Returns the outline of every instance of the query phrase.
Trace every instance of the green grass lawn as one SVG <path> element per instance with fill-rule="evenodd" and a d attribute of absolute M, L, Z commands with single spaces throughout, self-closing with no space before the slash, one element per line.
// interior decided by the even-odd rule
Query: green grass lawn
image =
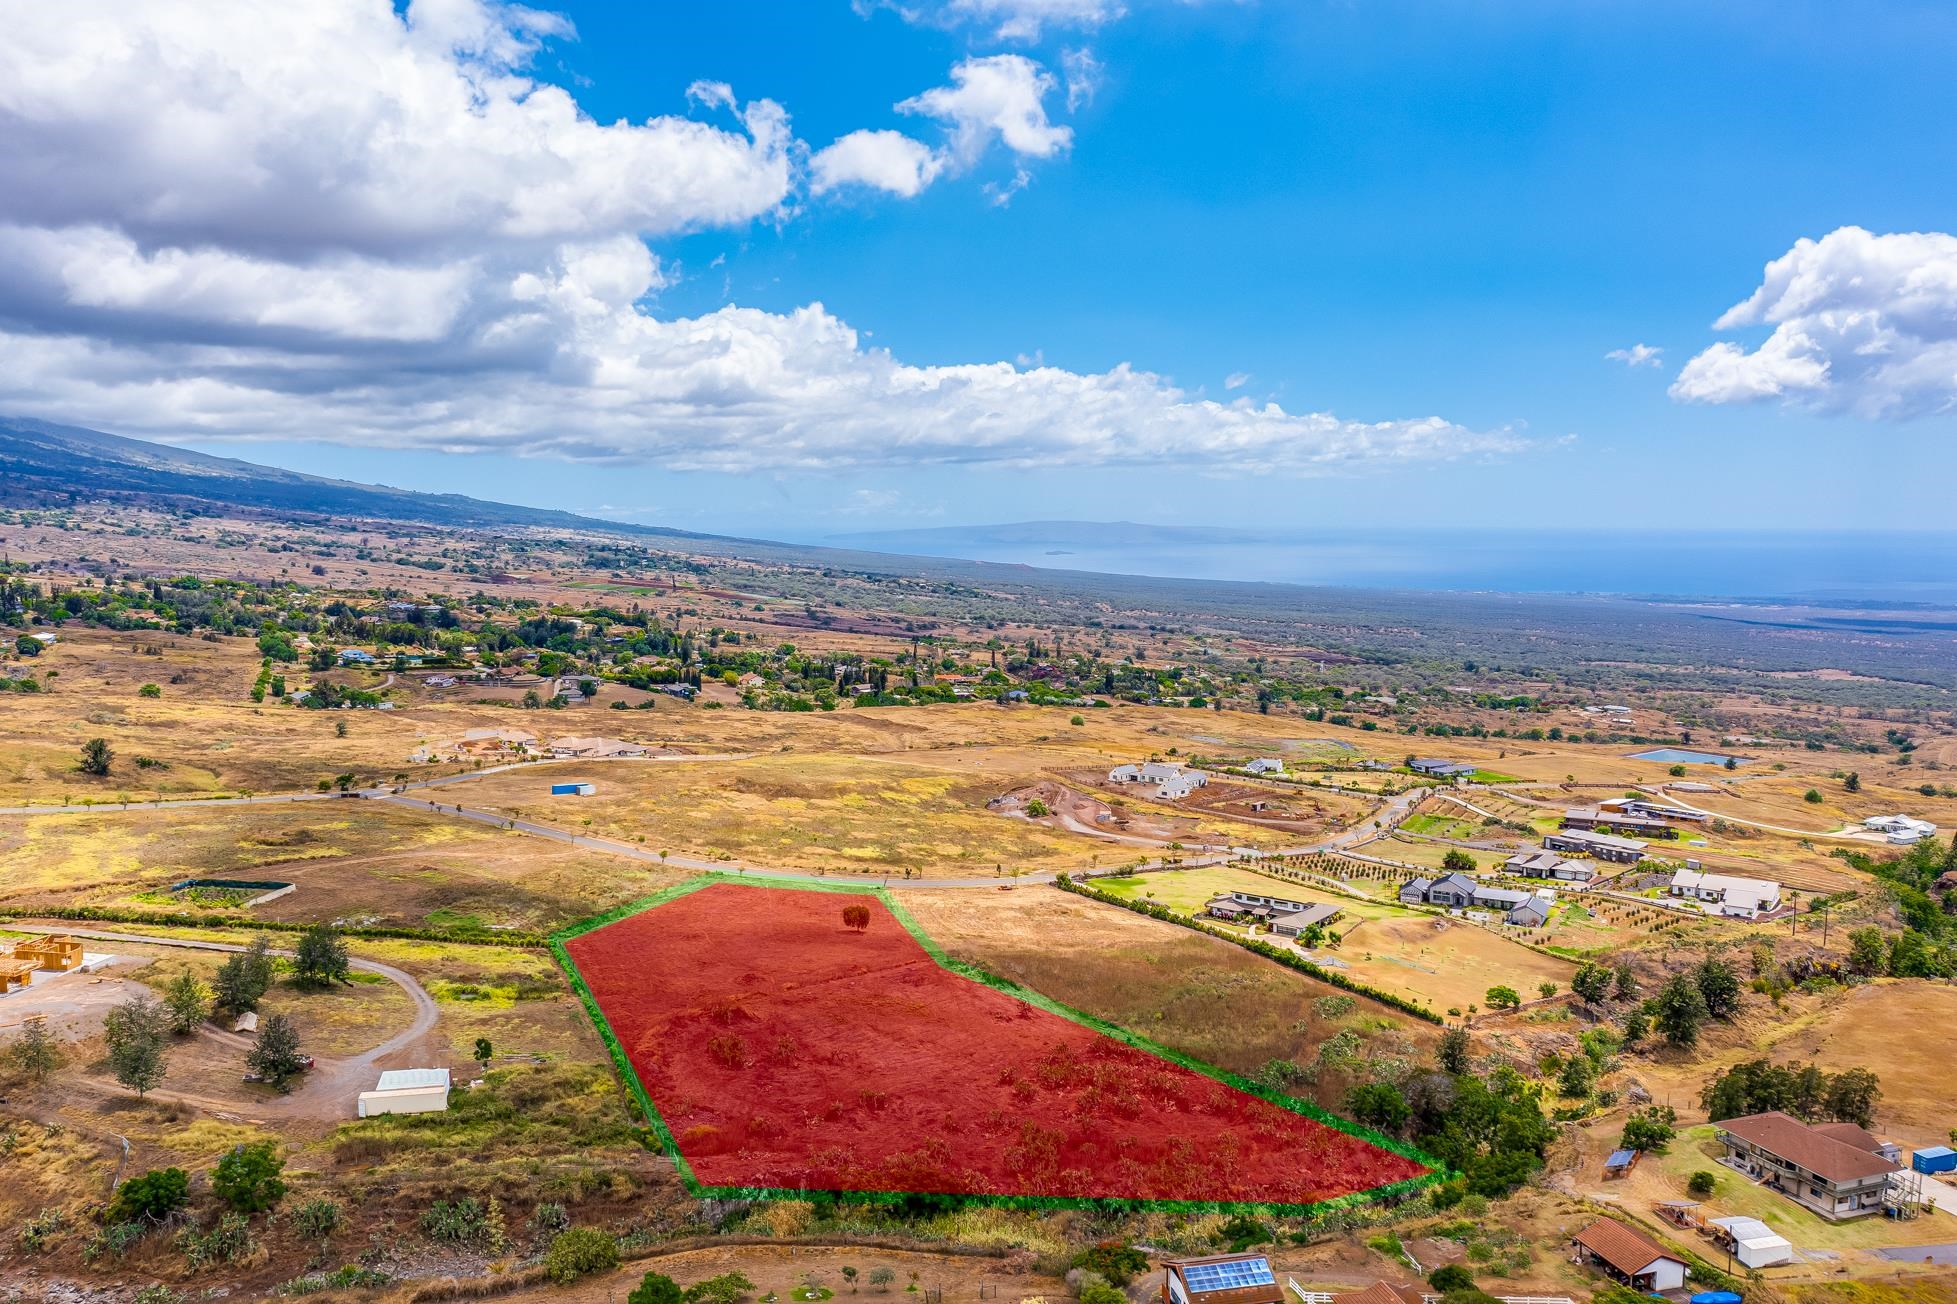
<path fill-rule="evenodd" d="M 1712 1171 L 1718 1183 L 1700 1211 L 1705 1217 L 1750 1216 L 1761 1220 L 1799 1249 L 1855 1249 L 1900 1245 L 1942 1243 L 1957 1237 L 1957 1218 L 1937 1211 L 1909 1221 L 1895 1222 L 1877 1215 L 1842 1223 L 1830 1222 L 1792 1201 L 1715 1162 L 1723 1150 L 1714 1139 L 1713 1125 L 1684 1128 L 1663 1154 L 1646 1154 L 1640 1165 L 1656 1164 L 1677 1181 L 1681 1197 L 1692 1171 Z"/>

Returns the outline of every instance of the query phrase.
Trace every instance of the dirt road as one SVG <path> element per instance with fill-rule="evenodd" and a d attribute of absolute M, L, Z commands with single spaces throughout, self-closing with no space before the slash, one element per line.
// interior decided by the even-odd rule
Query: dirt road
<path fill-rule="evenodd" d="M 410 1048 L 435 1029 L 439 1012 L 432 998 L 412 976 L 397 968 L 372 960 L 352 957 L 349 968 L 381 976 L 405 991 L 414 1007 L 414 1017 L 407 1027 L 369 1050 L 355 1056 L 321 1057 L 292 1093 L 243 1103 L 160 1090 L 150 1094 L 157 1099 L 180 1099 L 188 1103 L 232 1113 L 246 1111 L 265 1117 L 339 1117 L 348 1112 L 358 1091 L 370 1089 L 387 1058 Z M 145 936 L 90 929 L 10 923 L 10 931 L 64 935 L 128 945 L 155 946 L 238 954 L 248 948 L 238 944 Z M 245 1039 L 207 1028 L 205 1037 L 237 1048 L 246 1045 Z M 274 956 L 291 957 L 291 951 L 272 950 Z"/>

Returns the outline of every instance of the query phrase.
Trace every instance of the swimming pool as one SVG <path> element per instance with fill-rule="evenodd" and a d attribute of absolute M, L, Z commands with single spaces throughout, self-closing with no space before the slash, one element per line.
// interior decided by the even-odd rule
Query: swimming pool
<path fill-rule="evenodd" d="M 1747 758 L 1681 748 L 1668 747 L 1652 749 L 1631 754 L 1629 758 L 1668 764 L 1706 764 L 1723 766 L 1731 758 L 1738 764 L 1747 764 Z"/>

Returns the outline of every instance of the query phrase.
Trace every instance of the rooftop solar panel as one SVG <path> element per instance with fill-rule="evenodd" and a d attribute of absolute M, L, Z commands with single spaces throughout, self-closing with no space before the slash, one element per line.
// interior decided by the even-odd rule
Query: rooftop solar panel
<path fill-rule="evenodd" d="M 1201 1293 L 1274 1285 L 1274 1276 L 1267 1259 L 1259 1258 L 1220 1263 L 1188 1265 L 1182 1269 L 1183 1278 L 1192 1292 Z"/>

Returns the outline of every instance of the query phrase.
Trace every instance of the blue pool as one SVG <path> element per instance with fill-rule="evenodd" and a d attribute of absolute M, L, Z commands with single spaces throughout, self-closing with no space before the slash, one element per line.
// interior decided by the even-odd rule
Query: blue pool
<path fill-rule="evenodd" d="M 1723 766 L 1729 758 L 1727 754 L 1713 753 L 1688 749 L 1667 747 L 1647 750 L 1632 754 L 1629 758 L 1668 764 L 1706 764 Z M 1746 758 L 1734 758 L 1739 765 L 1747 763 Z"/>

